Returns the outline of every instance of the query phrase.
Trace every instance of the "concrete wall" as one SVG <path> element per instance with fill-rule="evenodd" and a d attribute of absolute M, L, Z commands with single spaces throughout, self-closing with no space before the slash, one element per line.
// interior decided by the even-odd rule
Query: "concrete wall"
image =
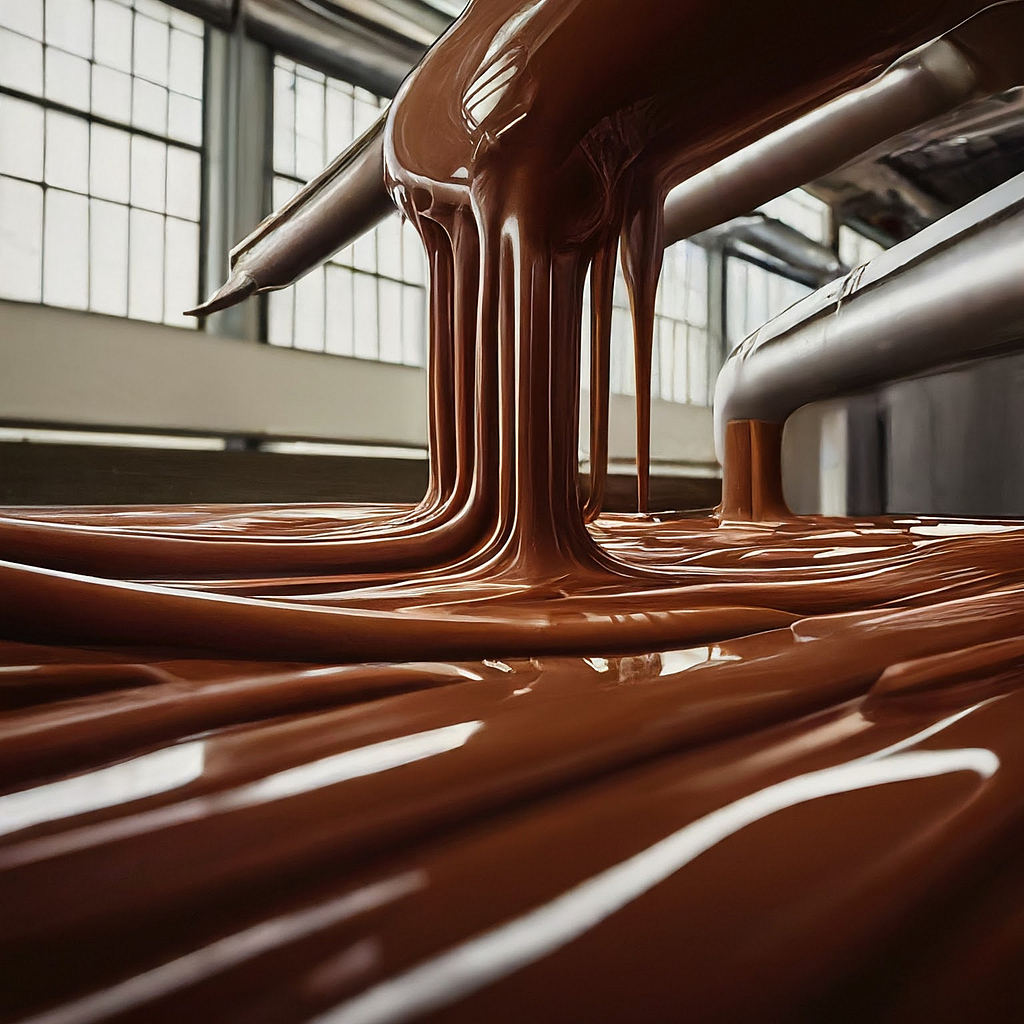
<path fill-rule="evenodd" d="M 0 302 L 0 423 L 174 433 L 178 432 L 367 443 L 420 448 L 426 444 L 426 379 L 421 369 L 280 348 L 172 327 L 34 305 Z M 652 457 L 656 463 L 707 474 L 715 472 L 710 409 L 655 401 L 652 411 Z M 633 398 L 614 394 L 612 398 L 610 452 L 613 462 L 634 459 Z"/>
<path fill-rule="evenodd" d="M 1024 518 L 1024 356 L 1014 355 L 972 363 L 943 373 L 896 382 L 869 394 L 812 404 L 794 413 L 786 427 L 784 450 L 784 486 L 792 508 L 800 512 L 824 511 L 849 515 L 887 513 Z"/>

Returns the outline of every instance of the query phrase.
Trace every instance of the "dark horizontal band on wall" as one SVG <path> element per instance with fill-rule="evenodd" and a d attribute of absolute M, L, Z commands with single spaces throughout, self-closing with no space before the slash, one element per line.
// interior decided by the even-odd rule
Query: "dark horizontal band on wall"
<path fill-rule="evenodd" d="M 0 506 L 61 505 L 318 502 L 322 501 L 415 502 L 426 492 L 428 463 L 423 459 L 287 454 L 258 451 L 191 451 L 131 447 L 5 442 L 0 448 L 4 471 L 0 479 Z M 654 477 L 651 481 L 651 508 L 656 510 L 701 508 L 718 503 L 721 482 L 714 478 Z M 634 477 L 614 474 L 608 478 L 606 507 L 610 512 L 635 510 L 636 488 Z"/>

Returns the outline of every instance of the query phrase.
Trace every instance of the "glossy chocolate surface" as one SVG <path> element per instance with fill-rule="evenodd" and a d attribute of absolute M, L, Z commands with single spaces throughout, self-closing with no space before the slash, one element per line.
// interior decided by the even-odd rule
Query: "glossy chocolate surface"
<path fill-rule="evenodd" d="M 1024 524 L 905 517 L 859 520 L 791 516 L 781 495 L 779 425 L 746 421 L 727 425 L 723 505 L 712 513 L 600 516 L 576 494 L 580 303 L 587 269 L 595 265 L 595 351 L 607 350 L 607 275 L 621 234 L 634 306 L 640 383 L 647 373 L 664 193 L 678 178 L 867 76 L 984 5 L 965 2 L 747 5 L 561 0 L 522 5 L 476 2 L 410 78 L 391 111 L 384 145 L 389 186 L 424 238 L 431 265 L 431 488 L 419 507 L 260 506 L 7 510 L 0 521 L 2 636 L 0 660 L 0 1016 L 49 1024 L 98 1021 L 451 1021 L 1018 1020 L 1022 1006 L 1024 749 L 1021 745 Z M 722 72 L 722 53 L 757 79 Z M 598 390 L 607 388 L 606 361 L 594 360 Z"/>

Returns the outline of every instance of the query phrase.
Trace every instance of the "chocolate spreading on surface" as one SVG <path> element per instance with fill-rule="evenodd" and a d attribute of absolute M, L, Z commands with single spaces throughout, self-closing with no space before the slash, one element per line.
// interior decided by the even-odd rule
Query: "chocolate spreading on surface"
<path fill-rule="evenodd" d="M 647 492 L 651 345 L 665 194 L 676 182 L 869 76 L 985 5 L 969 1 L 757 4 L 592 0 L 474 3 L 404 84 L 389 115 L 383 149 L 389 190 L 422 236 L 430 266 L 431 487 L 420 506 L 249 506 L 12 510 L 0 517 L 2 642 L 0 659 L 0 1016 L 7 1020 L 323 1022 L 589 1020 L 1017 1020 L 1024 1001 L 1024 868 L 1017 839 L 1024 821 L 1024 749 L 1020 746 L 1024 526 L 1012 522 L 791 515 L 781 491 L 781 425 L 745 420 L 727 425 L 722 507 L 699 513 L 599 515 L 606 452 L 610 286 L 617 249 L 623 250 L 637 343 L 639 506 Z M 581 305 L 588 272 L 593 280 L 593 498 L 582 509 L 577 485 Z"/>

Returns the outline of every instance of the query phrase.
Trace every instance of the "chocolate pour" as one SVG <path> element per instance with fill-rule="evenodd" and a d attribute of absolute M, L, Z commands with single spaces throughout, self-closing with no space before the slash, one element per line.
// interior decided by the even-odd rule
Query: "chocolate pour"
<path fill-rule="evenodd" d="M 820 5 L 633 4 L 626 19 L 612 0 L 537 4 L 475 3 L 410 78 L 394 103 L 385 141 L 388 188 L 422 236 L 430 267 L 430 488 L 419 506 L 12 511 L 0 520 L 0 631 L 0 885 L 0 1015 L 16 1020 L 57 1008 L 56 1020 L 335 1020 L 522 1020 L 543 1010 L 561 1019 L 797 1019 L 810 1004 L 832 1020 L 878 966 L 877 951 L 951 899 L 967 899 L 993 853 L 1023 820 L 1018 639 L 1024 622 L 1024 527 L 1017 523 L 793 516 L 781 491 L 781 426 L 744 420 L 728 425 L 722 507 L 709 514 L 599 516 L 607 456 L 608 353 L 613 262 L 621 244 L 636 338 L 639 509 L 645 508 L 649 464 L 650 362 L 664 195 L 676 180 L 869 74 L 984 5 L 871 2 L 845 5 L 843 31 Z M 592 278 L 591 492 L 582 509 L 577 480 L 582 301 L 587 272 Z M 936 972 L 924 959 L 905 982 L 888 982 L 893 1005 L 921 1005 Z M 736 65 L 764 69 L 756 89 L 695 59 L 728 42 Z M 1006 966 L 982 979 L 1012 997 L 1019 936 L 994 943 Z M 578 891 L 589 892 L 608 913 L 581 913 Z M 803 25 L 799 57 L 786 50 L 794 18 Z"/>

